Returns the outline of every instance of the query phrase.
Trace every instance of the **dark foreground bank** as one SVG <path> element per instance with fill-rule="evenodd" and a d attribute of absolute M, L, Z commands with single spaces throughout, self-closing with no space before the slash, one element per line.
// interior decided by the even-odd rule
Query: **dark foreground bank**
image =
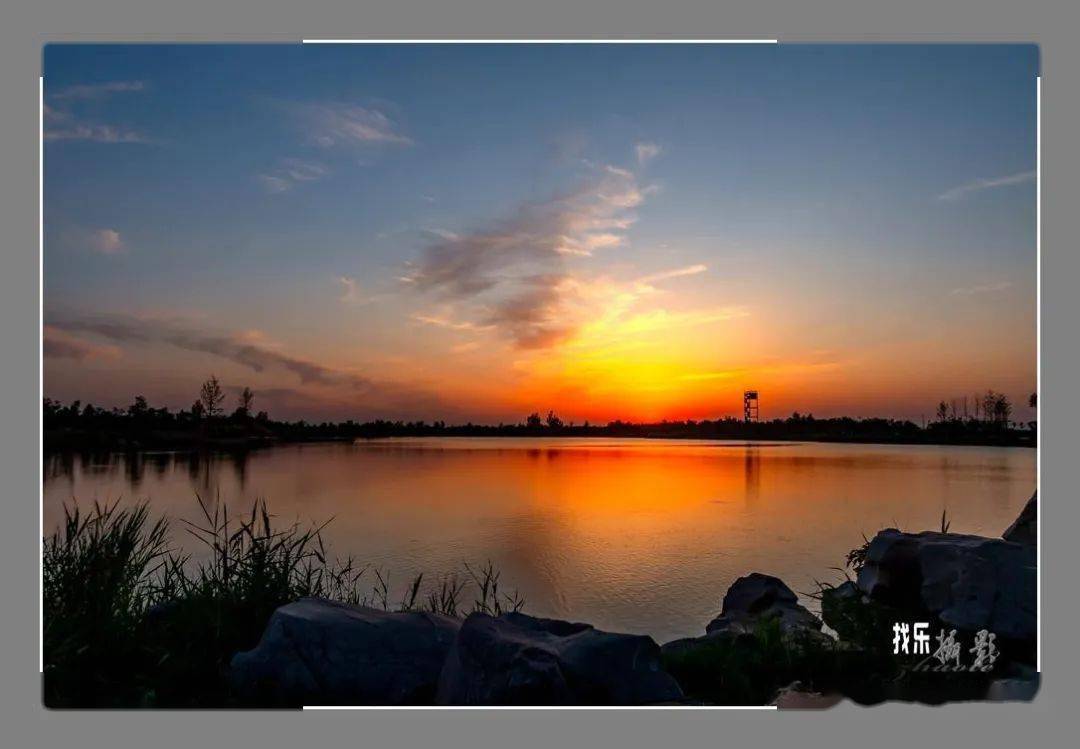
<path fill-rule="evenodd" d="M 943 519 L 941 532 L 912 534 L 886 529 L 848 557 L 855 577 L 838 586 L 820 586 L 821 618 L 807 610 L 782 580 L 753 572 L 737 580 L 722 598 L 720 613 L 699 636 L 659 645 L 648 636 L 603 632 L 587 624 L 527 616 L 521 597 L 503 587 L 492 565 L 426 583 L 421 575 L 393 598 L 386 573 L 327 558 L 317 530 L 275 529 L 264 506 L 238 519 L 206 510 L 204 523 L 187 529 L 207 544 L 208 559 L 197 564 L 168 552 L 166 522 L 151 523 L 146 509 L 98 508 L 88 516 L 74 511 L 45 547 L 44 702 L 49 707 L 295 707 L 319 704 L 408 705 L 529 705 L 778 704 L 785 707 L 825 707 L 845 697 L 867 705 L 885 700 L 1031 699 L 1036 690 L 1036 497 L 1000 539 L 951 533 Z"/>

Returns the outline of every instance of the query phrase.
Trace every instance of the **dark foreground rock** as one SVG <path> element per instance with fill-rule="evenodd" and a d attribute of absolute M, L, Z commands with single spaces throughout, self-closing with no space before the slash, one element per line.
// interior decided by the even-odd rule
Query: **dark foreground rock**
<path fill-rule="evenodd" d="M 661 650 L 665 659 L 685 660 L 720 648 L 753 650 L 756 644 L 756 636 L 762 625 L 769 623 L 778 627 L 781 635 L 787 640 L 812 638 L 816 640 L 829 639 L 821 631 L 822 622 L 798 602 L 796 594 L 779 578 L 755 572 L 739 578 L 729 588 L 722 599 L 721 614 L 706 625 L 706 635 L 679 639 L 664 644 Z"/>
<path fill-rule="evenodd" d="M 720 632 L 741 633 L 752 633 L 763 620 L 777 619 L 782 633 L 791 634 L 808 630 L 820 631 L 822 622 L 798 602 L 796 594 L 782 581 L 775 577 L 755 572 L 736 580 L 727 591 L 722 602 L 721 614 L 706 626 L 706 633 L 711 634 Z"/>
<path fill-rule="evenodd" d="M 665 657 L 689 655 L 701 647 L 710 648 L 722 642 L 733 647 L 752 645 L 760 627 L 767 622 L 774 623 L 786 638 L 810 636 L 815 638 L 826 637 L 821 632 L 822 622 L 798 602 L 796 594 L 779 578 L 755 572 L 739 578 L 729 588 L 722 600 L 720 615 L 708 623 L 703 636 L 678 639 L 664 644 L 661 649 Z"/>
<path fill-rule="evenodd" d="M 968 535 L 928 532 L 913 534 L 888 529 L 878 533 L 870 543 L 864 564 L 858 575 L 857 587 L 872 600 L 901 610 L 927 614 L 944 624 L 965 633 L 986 629 L 1004 639 L 1033 642 L 1037 632 L 1036 609 L 1036 560 L 1033 548 L 1003 540 Z"/>
<path fill-rule="evenodd" d="M 1002 539 L 1027 546 L 1035 547 L 1037 543 L 1037 522 L 1038 512 L 1036 491 L 1025 505 L 1017 519 L 1002 535 Z"/>
<path fill-rule="evenodd" d="M 461 624 L 458 619 L 427 613 L 396 613 L 306 597 L 275 610 L 256 648 L 233 657 L 230 672 L 231 684 L 242 700 L 261 705 L 389 705 L 432 704 L 442 666 Z"/>
<path fill-rule="evenodd" d="M 682 700 L 683 694 L 675 680 L 660 668 L 660 649 L 651 637 L 603 632 L 588 625 L 511 613 L 496 617 L 475 612 L 465 620 L 448 656 L 439 681 L 437 702 L 450 705 L 627 705 L 669 703 Z"/>

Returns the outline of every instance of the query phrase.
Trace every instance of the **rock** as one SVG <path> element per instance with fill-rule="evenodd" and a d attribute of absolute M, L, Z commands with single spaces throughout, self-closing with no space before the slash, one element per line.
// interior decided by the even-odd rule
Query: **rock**
<path fill-rule="evenodd" d="M 1017 518 L 1002 535 L 1002 539 L 1027 546 L 1035 546 L 1037 542 L 1037 491 L 1027 502 Z"/>
<path fill-rule="evenodd" d="M 722 631 L 752 633 L 760 622 L 773 618 L 778 619 L 781 630 L 784 634 L 809 631 L 820 632 L 822 622 L 798 602 L 796 594 L 782 581 L 775 577 L 755 572 L 738 579 L 730 586 L 723 599 L 721 614 L 706 626 L 706 633 L 711 634 Z"/>
<path fill-rule="evenodd" d="M 888 529 L 878 533 L 870 543 L 865 562 L 858 576 L 857 587 L 874 601 L 917 614 L 927 614 L 961 631 L 970 632 L 986 629 L 1002 638 L 1033 642 L 1037 632 L 1036 609 L 1036 574 L 1034 548 L 1003 540 L 958 534 L 929 532 L 913 534 Z"/>
<path fill-rule="evenodd" d="M 257 647 L 233 656 L 229 677 L 240 698 L 262 705 L 390 705 L 429 704 L 433 701 L 441 668 L 460 626 L 460 620 L 430 613 L 397 613 L 307 597 L 278 608 L 272 615 Z"/>
<path fill-rule="evenodd" d="M 459 705 L 631 705 L 665 703 L 682 700 L 683 694 L 675 680 L 660 668 L 660 649 L 649 636 L 602 632 L 586 624 L 536 618 L 515 612 L 497 617 L 475 612 L 465 620 L 449 654 L 439 680 L 437 703 Z"/>
<path fill-rule="evenodd" d="M 703 646 L 710 646 L 723 644 L 734 647 L 742 645 L 752 645 L 755 638 L 752 633 L 721 629 L 705 635 L 696 637 L 682 638 L 664 643 L 661 647 L 662 654 L 666 657 L 684 655 L 693 655 Z"/>

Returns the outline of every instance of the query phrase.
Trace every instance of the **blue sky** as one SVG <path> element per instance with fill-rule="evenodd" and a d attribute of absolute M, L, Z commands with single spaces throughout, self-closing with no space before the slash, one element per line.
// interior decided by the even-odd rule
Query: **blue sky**
<path fill-rule="evenodd" d="M 691 414 L 694 397 L 709 414 L 724 407 L 728 394 L 666 396 L 592 391 L 565 371 L 601 350 L 583 334 L 629 282 L 674 273 L 637 313 L 718 322 L 720 314 L 688 316 L 693 311 L 727 309 L 726 331 L 680 330 L 672 342 L 720 341 L 713 362 L 679 360 L 703 378 L 720 372 L 732 393 L 754 372 L 799 410 L 915 415 L 934 410 L 931 401 L 995 387 L 1017 398 L 1034 386 L 1036 47 L 1029 45 L 147 45 L 49 45 L 45 51 L 45 304 L 56 345 L 46 367 L 47 382 L 59 397 L 120 401 L 133 386 L 181 406 L 187 378 L 208 367 L 266 378 L 264 390 L 282 393 L 279 409 L 290 414 L 349 413 L 354 397 L 341 389 L 314 394 L 284 373 L 211 352 L 160 344 L 158 332 L 124 340 L 80 324 L 87 319 L 159 320 L 259 347 L 375 383 L 361 400 L 379 414 L 414 401 L 399 392 L 423 391 L 439 413 L 506 419 L 546 391 L 599 418 L 640 395 L 644 416 Z M 642 341 L 624 342 L 617 355 L 644 375 L 673 360 Z M 505 394 L 486 399 L 466 384 L 496 360 L 507 362 Z M 922 380 L 890 400 L 885 393 L 892 361 L 918 362 Z M 571 244 L 492 246 L 491 237 L 524 228 Z M 798 369 L 817 356 L 837 365 L 813 375 L 810 392 L 794 392 Z M 549 364 L 563 356 L 562 379 Z M 582 215 L 605 227 L 583 227 Z"/>

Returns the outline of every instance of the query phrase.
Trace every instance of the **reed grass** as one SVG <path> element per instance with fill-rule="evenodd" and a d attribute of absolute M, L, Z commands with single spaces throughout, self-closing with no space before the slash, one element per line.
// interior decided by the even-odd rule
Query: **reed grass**
<path fill-rule="evenodd" d="M 225 707 L 237 705 L 228 687 L 227 668 L 234 653 L 254 647 L 274 609 L 302 597 L 317 597 L 392 611 L 427 611 L 457 617 L 475 611 L 495 614 L 520 610 L 526 602 L 518 592 L 500 590 L 500 573 L 490 561 L 477 569 L 465 564 L 462 575 L 447 574 L 425 589 L 421 572 L 395 596 L 388 571 L 329 556 L 322 534 L 328 523 L 304 528 L 298 523 L 279 526 L 264 501 L 257 502 L 243 515 L 232 514 L 224 503 L 209 504 L 198 495 L 199 521 L 181 521 L 182 528 L 206 550 L 199 558 L 174 550 L 169 543 L 171 525 L 167 518 L 151 519 L 148 505 L 95 504 L 86 513 L 77 504 L 64 507 L 64 521 L 44 542 L 44 700 L 47 707 Z"/>

